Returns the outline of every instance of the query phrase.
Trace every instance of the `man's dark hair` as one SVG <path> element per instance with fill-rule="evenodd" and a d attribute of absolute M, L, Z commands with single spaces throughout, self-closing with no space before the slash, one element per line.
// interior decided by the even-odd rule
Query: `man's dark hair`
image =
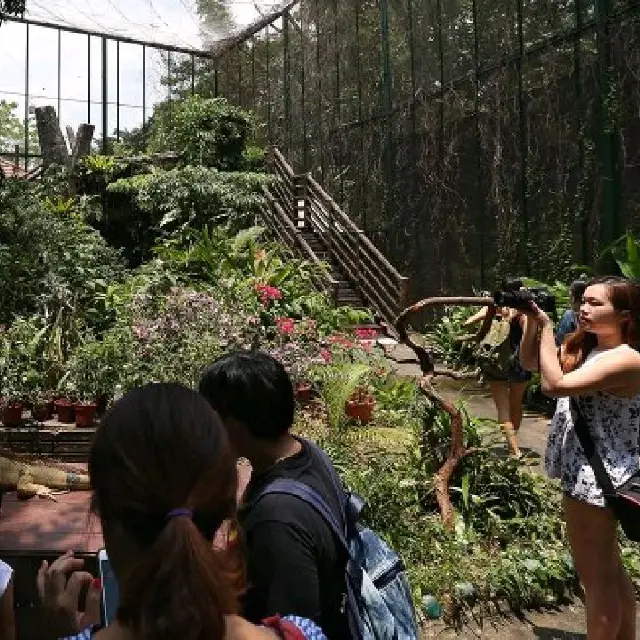
<path fill-rule="evenodd" d="M 270 355 L 255 351 L 237 351 L 217 359 L 203 374 L 199 386 L 199 391 L 224 420 L 231 417 L 243 423 L 254 437 L 270 440 L 276 440 L 290 429 L 293 423 L 295 403 L 292 383 L 283 365 Z"/>

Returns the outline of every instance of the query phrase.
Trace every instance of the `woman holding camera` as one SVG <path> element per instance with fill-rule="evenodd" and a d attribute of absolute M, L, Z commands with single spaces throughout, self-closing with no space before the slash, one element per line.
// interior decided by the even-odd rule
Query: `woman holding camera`
<path fill-rule="evenodd" d="M 640 287 L 624 277 L 604 277 L 590 280 L 584 293 L 577 331 L 569 335 L 558 350 L 555 344 L 552 324 L 548 316 L 532 303 L 526 314 L 525 329 L 520 351 L 521 363 L 527 370 L 540 370 L 543 392 L 559 399 L 549 432 L 545 464 L 550 477 L 560 479 L 563 492 L 563 507 L 574 563 L 584 588 L 588 640 L 634 640 L 636 636 L 635 596 L 632 584 L 622 564 L 617 539 L 617 523 L 614 514 L 608 507 L 575 431 L 575 415 L 571 408 L 570 397 L 576 397 L 599 454 L 614 486 L 619 487 L 638 471 L 640 464 L 640 354 L 631 347 L 638 342 L 638 317 L 640 313 Z"/>

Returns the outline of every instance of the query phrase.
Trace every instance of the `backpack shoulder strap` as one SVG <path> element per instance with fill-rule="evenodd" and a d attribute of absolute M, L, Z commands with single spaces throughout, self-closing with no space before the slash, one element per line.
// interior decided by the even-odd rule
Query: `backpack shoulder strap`
<path fill-rule="evenodd" d="M 261 499 L 267 495 L 282 494 L 293 496 L 303 501 L 313 508 L 325 521 L 342 545 L 348 552 L 349 548 L 343 529 L 335 515 L 325 501 L 318 492 L 304 483 L 295 480 L 283 478 L 279 478 L 270 483 L 262 489 L 251 504 L 253 506 Z"/>
<path fill-rule="evenodd" d="M 596 449 L 595 444 L 590 434 L 589 427 L 576 399 L 573 396 L 570 400 L 571 406 L 575 413 L 575 422 L 574 427 L 584 453 L 590 465 L 606 499 L 611 499 L 616 497 L 616 491 L 605 468 L 601 458 Z"/>

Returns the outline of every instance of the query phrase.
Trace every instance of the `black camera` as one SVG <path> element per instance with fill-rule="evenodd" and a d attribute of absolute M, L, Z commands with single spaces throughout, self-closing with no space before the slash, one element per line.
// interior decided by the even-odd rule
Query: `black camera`
<path fill-rule="evenodd" d="M 513 278 L 503 281 L 502 286 L 502 290 L 494 293 L 494 304 L 497 306 L 512 308 L 523 312 L 529 308 L 529 302 L 533 301 L 540 309 L 546 313 L 555 315 L 556 311 L 556 302 L 555 297 L 546 290 L 541 288 L 524 288 L 522 280 Z"/>

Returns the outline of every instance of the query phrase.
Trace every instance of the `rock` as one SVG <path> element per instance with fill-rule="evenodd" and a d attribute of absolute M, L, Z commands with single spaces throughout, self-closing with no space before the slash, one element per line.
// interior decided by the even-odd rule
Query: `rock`
<path fill-rule="evenodd" d="M 476 588 L 472 583 L 468 582 L 459 582 L 454 585 L 454 592 L 457 599 L 471 604 L 477 600 L 478 596 L 478 592 Z"/>
<path fill-rule="evenodd" d="M 434 596 L 427 595 L 422 598 L 421 602 L 421 606 L 423 614 L 429 619 L 439 619 L 442 615 L 442 608 Z"/>

